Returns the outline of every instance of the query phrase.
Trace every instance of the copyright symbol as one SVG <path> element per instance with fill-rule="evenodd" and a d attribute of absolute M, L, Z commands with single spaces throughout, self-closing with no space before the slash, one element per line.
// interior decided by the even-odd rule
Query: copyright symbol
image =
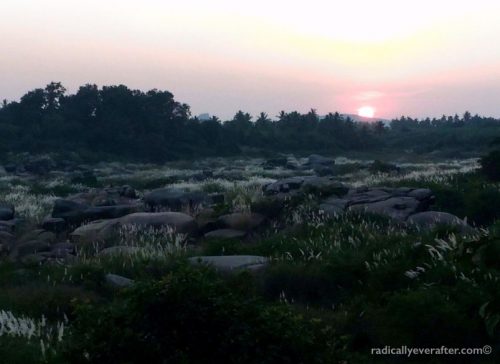
<path fill-rule="evenodd" d="M 488 345 L 484 345 L 486 346 L 483 346 L 483 354 L 489 355 L 490 353 L 491 355 L 492 349 L 492 347 Z"/>

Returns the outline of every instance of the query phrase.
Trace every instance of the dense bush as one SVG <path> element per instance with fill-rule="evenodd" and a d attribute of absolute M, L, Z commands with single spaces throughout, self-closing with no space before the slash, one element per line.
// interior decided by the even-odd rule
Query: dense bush
<path fill-rule="evenodd" d="M 83 305 L 79 307 L 77 320 L 73 323 L 72 334 L 65 355 L 73 363 L 210 363 L 315 363 L 332 362 L 330 352 L 332 339 L 327 326 L 318 322 L 309 322 L 286 306 L 266 303 L 254 297 L 248 287 L 248 279 L 243 280 L 239 288 L 225 282 L 209 271 L 183 268 L 169 275 L 163 281 L 138 284 L 107 306 Z"/>
<path fill-rule="evenodd" d="M 495 150 L 480 159 L 481 168 L 481 172 L 491 180 L 494 181 L 500 181 L 500 150 Z"/>

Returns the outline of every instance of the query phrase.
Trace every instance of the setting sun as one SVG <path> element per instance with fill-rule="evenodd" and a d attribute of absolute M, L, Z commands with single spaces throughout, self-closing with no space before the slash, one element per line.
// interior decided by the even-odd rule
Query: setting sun
<path fill-rule="evenodd" d="M 368 106 L 364 106 L 358 109 L 358 115 L 362 117 L 371 118 L 373 118 L 375 114 L 375 109 L 372 107 Z"/>

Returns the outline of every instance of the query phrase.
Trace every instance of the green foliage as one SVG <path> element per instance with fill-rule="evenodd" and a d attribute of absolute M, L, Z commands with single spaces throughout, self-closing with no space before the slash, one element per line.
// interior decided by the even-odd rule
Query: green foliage
<path fill-rule="evenodd" d="M 2 363 L 15 364 L 50 364 L 65 363 L 58 353 L 51 350 L 45 350 L 45 356 L 42 355 L 40 340 L 34 339 L 28 341 L 24 338 L 4 336 L 0 336 L 0 356 Z"/>
<path fill-rule="evenodd" d="M 247 112 L 238 111 L 233 118 L 223 123 L 215 117 L 204 122 L 190 116 L 190 107 L 175 100 L 171 92 L 155 90 L 146 91 L 132 90 L 123 85 L 99 87 L 95 85 L 84 85 L 74 94 L 68 95 L 62 84 L 53 82 L 42 89 L 38 88 L 25 94 L 19 102 L 6 103 L 0 110 L 0 152 L 56 153 L 67 156 L 67 150 L 73 150 L 78 159 L 86 161 L 97 161 L 105 159 L 145 161 L 157 163 L 173 160 L 212 156 L 235 156 L 247 151 L 262 155 L 277 152 L 322 152 L 331 154 L 346 150 L 367 151 L 379 151 L 385 149 L 398 152 L 410 150 L 420 153 L 439 151 L 448 153 L 450 157 L 457 157 L 457 151 L 476 151 L 490 142 L 492 134 L 500 132 L 499 120 L 465 114 L 463 118 L 417 120 L 404 117 L 392 121 L 389 129 L 381 121 L 370 124 L 354 122 L 338 113 L 330 113 L 321 118 L 314 109 L 304 114 L 295 111 L 279 113 L 277 120 L 271 120 L 263 112 L 254 123 Z"/>
<path fill-rule="evenodd" d="M 468 312 L 468 308 L 456 299 L 451 299 L 444 289 L 429 287 L 407 292 L 399 292 L 389 295 L 385 307 L 368 307 L 367 320 L 373 328 L 376 338 L 375 346 L 389 345 L 394 346 L 406 345 L 416 347 L 435 347 L 437 343 L 444 345 L 462 347 L 478 347 L 484 345 L 485 338 L 484 334 L 477 336 L 483 332 L 476 314 L 472 315 Z"/>
<path fill-rule="evenodd" d="M 442 182 L 424 182 L 417 180 L 406 180 L 390 184 L 393 186 L 399 186 L 421 188 L 428 188 L 432 190 L 436 198 L 435 204 L 431 208 L 438 211 L 443 211 L 451 213 L 461 218 L 467 217 L 469 223 L 484 226 L 488 225 L 500 218 L 500 210 L 498 207 L 500 203 L 500 191 L 496 185 L 487 181 L 481 174 L 475 173 L 467 173 L 450 177 L 448 181 Z"/>
<path fill-rule="evenodd" d="M 488 178 L 493 181 L 500 181 L 500 150 L 493 150 L 489 154 L 485 156 L 480 159 L 481 168 L 481 172 Z"/>
<path fill-rule="evenodd" d="M 320 322 L 309 322 L 286 306 L 266 303 L 247 293 L 248 289 L 235 289 L 207 270 L 179 269 L 161 281 L 138 284 L 124 293 L 107 307 L 81 305 L 78 310 L 78 317 L 73 326 L 72 334 L 65 353 L 66 358 L 73 363 L 102 363 L 109 362 L 132 363 L 148 362 L 152 363 L 167 362 L 199 363 L 214 362 L 237 363 L 314 363 L 331 362 L 329 329 L 321 328 Z"/>

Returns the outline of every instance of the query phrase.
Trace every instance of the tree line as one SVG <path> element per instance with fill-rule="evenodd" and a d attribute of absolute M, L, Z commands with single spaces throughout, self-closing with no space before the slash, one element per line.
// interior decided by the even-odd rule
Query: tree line
<path fill-rule="evenodd" d="M 500 135 L 500 119 L 486 118 L 466 112 L 461 116 L 444 116 L 440 118 L 418 120 L 407 117 L 396 118 L 390 122 L 359 123 L 336 112 L 321 116 L 313 109 L 306 113 L 281 111 L 274 119 L 262 112 L 256 119 L 246 112 L 238 111 L 231 120 L 223 121 L 214 116 L 208 120 L 201 120 L 192 116 L 189 105 L 175 100 L 172 93 L 154 89 L 146 92 L 130 89 L 123 85 L 99 87 L 93 84 L 82 85 L 75 94 L 68 94 L 60 82 L 52 82 L 44 88 L 38 88 L 28 92 L 18 101 L 8 102 L 4 100 L 0 109 L 0 155 L 5 156 L 9 153 L 59 153 L 64 155 L 77 154 L 84 160 L 115 159 L 158 162 L 169 160 L 194 158 L 204 156 L 231 156 L 243 153 L 318 152 L 333 154 L 343 151 L 398 150 L 411 150 L 421 153 L 448 148 L 475 150 L 486 144 L 496 135 Z"/>

